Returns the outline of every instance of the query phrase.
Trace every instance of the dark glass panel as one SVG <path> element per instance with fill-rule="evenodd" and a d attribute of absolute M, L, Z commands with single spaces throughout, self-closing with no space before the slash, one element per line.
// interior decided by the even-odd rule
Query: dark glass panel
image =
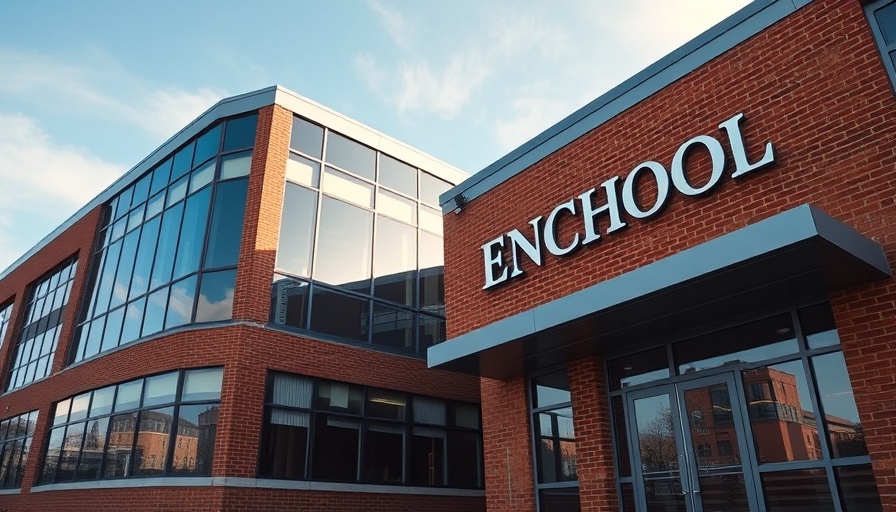
<path fill-rule="evenodd" d="M 236 275 L 236 269 L 216 272 L 204 272 L 202 276 L 197 305 L 195 322 L 210 322 L 231 319 Z"/>
<path fill-rule="evenodd" d="M 170 158 L 162 163 L 154 170 L 150 188 L 150 195 L 153 195 L 165 189 L 170 181 L 170 176 L 172 161 Z"/>
<path fill-rule="evenodd" d="M 812 349 L 838 345 L 840 342 L 832 312 L 828 303 L 825 303 L 803 309 L 799 312 L 800 322 L 809 348 Z"/>
<path fill-rule="evenodd" d="M 109 246 L 105 251 L 104 259 L 103 270 L 99 278 L 99 283 L 97 286 L 96 298 L 93 316 L 101 314 L 107 311 L 112 293 L 122 242 L 118 241 Z"/>
<path fill-rule="evenodd" d="M 637 453 L 642 469 L 647 510 L 678 511 L 684 512 L 686 508 L 680 477 L 678 453 L 673 424 L 670 399 L 668 393 L 634 400 L 635 416 L 634 420 L 637 434 Z"/>
<path fill-rule="evenodd" d="M 409 306 L 414 305 L 414 293 L 417 262 L 417 231 L 414 227 L 377 215 L 377 221 L 374 254 L 374 296 Z"/>
<path fill-rule="evenodd" d="M 252 158 L 252 151 L 245 152 L 224 156 L 221 160 L 220 180 L 225 180 L 233 178 L 244 177 L 250 174 Z"/>
<path fill-rule="evenodd" d="M 271 321 L 275 323 L 303 329 L 307 328 L 307 319 L 309 284 L 304 282 L 275 274 L 275 280 L 272 286 L 272 296 Z"/>
<path fill-rule="evenodd" d="M 49 440 L 46 454 L 40 479 L 40 484 L 48 484 L 54 482 L 55 476 L 59 461 L 65 436 L 66 427 L 59 427 L 52 430 Z"/>
<path fill-rule="evenodd" d="M 451 403 L 449 406 L 449 424 L 459 427 L 478 430 L 480 427 L 480 411 L 478 406 L 472 404 L 458 403 Z"/>
<path fill-rule="evenodd" d="M 474 432 L 447 431 L 448 452 L 448 486 L 459 488 L 478 488 L 482 487 L 480 440 L 479 434 Z"/>
<path fill-rule="evenodd" d="M 363 481 L 369 483 L 385 483 L 398 484 L 402 483 L 404 468 L 406 427 L 402 425 L 370 422 L 367 426 L 362 474 Z"/>
<path fill-rule="evenodd" d="M 240 149 L 249 148 L 254 146 L 257 121 L 257 114 L 256 114 L 228 120 L 226 124 L 223 147 L 224 152 Z"/>
<path fill-rule="evenodd" d="M 408 398 L 406 394 L 391 391 L 370 389 L 368 393 L 366 413 L 367 416 L 374 417 L 398 420 L 404 420 L 406 414 Z"/>
<path fill-rule="evenodd" d="M 802 470 L 761 473 L 761 481 L 765 496 L 767 512 L 804 512 L 810 510 L 814 512 L 823 512 L 835 510 L 825 471 L 821 469 Z"/>
<path fill-rule="evenodd" d="M 146 201 L 148 194 L 152 177 L 152 173 L 146 173 L 134 186 L 133 191 L 132 205 L 135 206 L 139 205 Z"/>
<path fill-rule="evenodd" d="M 315 424 L 315 434 L 312 469 L 312 478 L 318 480 L 353 482 L 357 481 L 358 463 L 361 421 L 323 414 L 317 414 Z"/>
<path fill-rule="evenodd" d="M 184 372 L 184 381 L 181 401 L 199 401 L 218 400 L 220 399 L 223 374 L 223 368 L 208 368 L 210 369 L 192 370 Z"/>
<path fill-rule="evenodd" d="M 286 179 L 294 183 L 311 187 L 318 188 L 320 183 L 320 163 L 296 154 L 290 153 L 287 163 L 286 174 Z"/>
<path fill-rule="evenodd" d="M 422 486 L 442 486 L 446 484 L 445 465 L 445 429 L 419 426 L 413 426 L 410 444 L 410 460 L 408 480 L 411 485 Z"/>
<path fill-rule="evenodd" d="M 194 275 L 171 286 L 170 294 L 168 304 L 165 325 L 165 329 L 169 329 L 175 327 L 187 324 L 191 322 L 196 289 L 196 276 Z"/>
<path fill-rule="evenodd" d="M 191 142 L 178 151 L 174 156 L 171 177 L 172 181 L 179 178 L 191 170 L 195 143 Z"/>
<path fill-rule="evenodd" d="M 633 484 L 629 483 L 621 483 L 621 508 L 622 512 L 636 512 L 635 498 Z"/>
<path fill-rule="evenodd" d="M 161 217 L 157 217 L 144 224 L 140 238 L 139 246 L 135 260 L 130 289 L 129 298 L 132 299 L 145 293 L 149 287 L 153 261 L 155 251 L 158 244 L 158 236 L 161 223 Z"/>
<path fill-rule="evenodd" d="M 372 344 L 389 347 L 412 352 L 416 350 L 415 343 L 414 312 L 397 308 L 374 302 L 373 306 L 372 331 Z"/>
<path fill-rule="evenodd" d="M 172 463 L 172 468 L 176 474 L 195 476 L 210 476 L 211 472 L 220 405 L 216 404 L 199 405 L 181 406 L 179 410 L 179 416 Z"/>
<path fill-rule="evenodd" d="M 171 438 L 174 407 L 166 407 L 161 409 L 139 411 L 139 428 L 136 435 L 133 475 L 142 476 L 163 475 L 168 465 L 168 444 Z"/>
<path fill-rule="evenodd" d="M 887 45 L 891 45 L 896 43 L 896 4 L 891 3 L 874 12 L 875 17 L 884 39 Z"/>
<path fill-rule="evenodd" d="M 845 512 L 882 512 L 882 506 L 871 465 L 859 465 L 834 468 L 835 475 L 840 492 L 840 498 Z"/>
<path fill-rule="evenodd" d="M 69 425 L 66 430 L 65 436 L 62 443 L 62 448 L 55 480 L 57 482 L 69 482 L 74 480 L 76 470 L 82 445 L 86 423 L 81 422 Z"/>
<path fill-rule="evenodd" d="M 367 341 L 369 325 L 369 300 L 338 293 L 319 287 L 314 287 L 311 317 L 311 330 L 323 333 L 363 342 Z"/>
<path fill-rule="evenodd" d="M 569 403 L 571 399 L 567 374 L 565 369 L 556 372 L 536 377 L 532 379 L 535 390 L 534 396 L 535 400 L 534 407 L 539 408 L 560 404 Z"/>
<path fill-rule="evenodd" d="M 757 452 L 757 460 L 761 463 L 769 463 L 802 460 L 817 460 L 822 457 L 820 441 L 816 424 L 816 415 L 810 397 L 808 384 L 801 360 L 746 371 L 742 373 L 750 420 Z"/>
<path fill-rule="evenodd" d="M 420 200 L 434 206 L 439 206 L 439 195 L 440 195 L 448 190 L 453 186 L 451 184 L 433 176 L 423 171 L 420 175 Z"/>
<path fill-rule="evenodd" d="M 664 379 L 670 377 L 669 363 L 665 346 L 654 349 L 610 360 L 608 364 L 608 370 L 611 389 L 616 390 L 626 387 Z"/>
<path fill-rule="evenodd" d="M 580 512 L 579 489 L 576 487 L 562 487 L 564 488 L 546 489 L 540 491 L 541 512 Z"/>
<path fill-rule="evenodd" d="M 109 313 L 106 317 L 106 324 L 101 345 L 100 352 L 104 352 L 112 349 L 118 346 L 120 342 L 120 337 L 124 316 L 125 307 L 124 309 L 123 307 Z"/>
<path fill-rule="evenodd" d="M 626 418 L 625 419 L 624 405 L 622 396 L 613 396 L 611 399 L 611 406 L 613 410 L 614 425 L 614 429 L 616 444 L 617 463 L 620 476 L 631 476 L 631 464 L 627 441 Z"/>
<path fill-rule="evenodd" d="M 212 268 L 236 265 L 239 255 L 242 230 L 246 199 L 248 180 L 235 180 L 217 184 L 205 260 L 205 268 Z"/>
<path fill-rule="evenodd" d="M 364 400 L 364 387 L 338 382 L 323 381 L 319 383 L 317 395 L 315 403 L 315 408 L 319 410 L 327 410 L 336 412 L 354 414 L 358 415 L 361 414 Z"/>
<path fill-rule="evenodd" d="M 798 348 L 790 315 L 784 314 L 676 343 L 673 347 L 679 373 L 684 374 L 724 365 L 745 362 L 756 362 L 797 352 Z"/>
<path fill-rule="evenodd" d="M 425 232 L 420 232 L 419 241 L 420 292 L 420 307 L 425 310 L 444 307 L 444 275 L 443 242 L 442 237 Z"/>
<path fill-rule="evenodd" d="M 868 453 L 863 430 L 856 405 L 853 391 L 842 351 L 814 357 L 812 362 L 817 382 L 819 397 L 831 444 L 831 453 L 834 458 L 867 455 Z"/>
<path fill-rule="evenodd" d="M 260 475 L 277 478 L 300 479 L 305 477 L 305 469 L 308 447 L 308 438 L 310 414 L 303 412 L 272 409 L 266 433 L 266 439 L 261 456 L 262 460 L 259 470 Z"/>
<path fill-rule="evenodd" d="M 167 403 L 174 402 L 177 390 L 178 376 L 177 371 L 148 378 L 145 379 L 144 392 L 142 407 L 154 406 Z"/>
<path fill-rule="evenodd" d="M 104 462 L 103 477 L 111 478 L 131 476 L 132 472 L 131 464 L 132 460 L 133 445 L 137 423 L 137 412 L 112 416 L 110 423 L 107 446 L 104 455 Z"/>
<path fill-rule="evenodd" d="M 162 222 L 158 239 L 158 245 L 154 262 L 150 290 L 170 282 L 176 251 L 178 234 L 179 234 L 183 211 L 183 203 L 179 203 L 165 212 L 162 218 Z"/>
<path fill-rule="evenodd" d="M 219 124 L 201 136 L 197 139 L 193 163 L 194 167 L 204 162 L 218 153 L 220 143 L 221 131 L 221 125 Z"/>
<path fill-rule="evenodd" d="M 417 170 L 413 167 L 390 156 L 380 153 L 380 170 L 378 182 L 382 185 L 412 197 L 417 197 Z"/>
<path fill-rule="evenodd" d="M 141 337 L 150 335 L 161 331 L 164 327 L 165 314 L 167 306 L 169 289 L 166 287 L 158 290 L 147 296 L 144 320 L 141 331 Z"/>
<path fill-rule="evenodd" d="M 331 131 L 327 138 L 326 162 L 363 177 L 371 181 L 375 180 L 375 173 L 376 155 L 375 151 L 341 135 Z"/>
<path fill-rule="evenodd" d="M 294 116 L 290 141 L 290 148 L 301 152 L 316 158 L 321 158 L 321 154 L 323 135 L 323 128 L 304 119 Z"/>
<path fill-rule="evenodd" d="M 311 268 L 311 259 L 313 244 L 313 236 L 317 206 L 317 192 L 287 182 L 285 191 L 276 266 L 286 272 L 292 274 L 305 277 L 310 276 Z"/>
<path fill-rule="evenodd" d="M 100 471 L 106 439 L 109 421 L 109 416 L 104 418 L 93 420 L 88 422 L 84 437 L 83 447 L 80 458 L 80 462 L 75 476 L 75 480 L 94 480 L 100 478 Z"/>
<path fill-rule="evenodd" d="M 421 351 L 425 351 L 426 348 L 445 341 L 446 337 L 445 321 L 440 318 L 436 318 L 421 314 L 418 318 L 419 320 L 419 345 Z"/>
<path fill-rule="evenodd" d="M 173 278 L 176 279 L 196 271 L 199 269 L 203 247 L 205 239 L 211 193 L 211 188 L 206 188 L 190 197 L 186 201 L 174 269 Z"/>
<path fill-rule="evenodd" d="M 127 344 L 141 337 L 141 326 L 143 321 L 146 298 L 142 298 L 125 306 L 125 315 L 121 337 L 120 344 Z"/>
<path fill-rule="evenodd" d="M 143 388 L 143 379 L 142 379 L 118 385 L 114 408 L 114 412 L 118 412 L 139 407 Z"/>

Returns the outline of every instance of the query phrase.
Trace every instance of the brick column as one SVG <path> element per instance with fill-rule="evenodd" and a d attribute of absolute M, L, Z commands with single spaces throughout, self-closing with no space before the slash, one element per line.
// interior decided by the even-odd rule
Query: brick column
<path fill-rule="evenodd" d="M 245 320 L 263 323 L 267 322 L 270 308 L 270 288 L 275 264 L 282 207 L 285 175 L 292 121 L 292 113 L 276 104 L 259 110 L 256 137 L 250 173 L 238 270 L 234 295 L 233 320 Z"/>
<path fill-rule="evenodd" d="M 588 357 L 571 361 L 568 367 L 568 375 L 573 409 L 581 512 L 606 512 L 618 510 L 618 503 L 614 470 L 613 448 L 608 398 L 607 394 L 604 361 L 596 357 Z"/>
<path fill-rule="evenodd" d="M 534 478 L 530 431 L 530 422 L 525 376 L 520 376 L 506 381 L 482 378 L 481 383 L 486 500 L 488 512 L 535 512 Z"/>

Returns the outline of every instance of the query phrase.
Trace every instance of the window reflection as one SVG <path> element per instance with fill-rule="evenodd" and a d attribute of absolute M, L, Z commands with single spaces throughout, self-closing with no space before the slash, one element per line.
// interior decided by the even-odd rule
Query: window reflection
<path fill-rule="evenodd" d="M 790 314 L 783 314 L 688 340 L 672 345 L 680 375 L 725 365 L 759 361 L 797 352 L 799 348 L 795 336 Z"/>
<path fill-rule="evenodd" d="M 816 376 L 821 406 L 824 409 L 833 458 L 867 455 L 868 451 L 865 443 L 864 432 L 859 417 L 851 384 L 842 352 L 837 352 L 811 358 Z"/>
<path fill-rule="evenodd" d="M 217 272 L 207 272 L 202 274 L 199 296 L 196 305 L 196 322 L 209 322 L 231 319 L 236 277 L 236 269 Z"/>
<path fill-rule="evenodd" d="M 324 196 L 322 201 L 320 219 L 320 237 L 318 241 L 317 256 L 314 272 L 315 279 L 325 283 L 344 287 L 348 289 L 363 292 L 368 292 L 371 272 L 370 253 L 372 238 L 372 213 Z"/>
<path fill-rule="evenodd" d="M 330 131 L 327 137 L 327 142 L 326 161 L 335 165 L 340 168 L 351 172 L 369 180 L 375 180 L 376 153 L 372 149 L 362 145 L 341 135 Z"/>

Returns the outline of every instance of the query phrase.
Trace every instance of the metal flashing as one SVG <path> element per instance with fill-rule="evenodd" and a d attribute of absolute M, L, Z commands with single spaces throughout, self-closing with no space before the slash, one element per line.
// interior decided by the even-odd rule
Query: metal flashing
<path fill-rule="evenodd" d="M 443 214 L 455 210 L 458 205 L 456 199 L 462 197 L 463 202 L 468 202 L 484 194 L 585 134 L 666 87 L 808 4 L 812 0 L 756 0 L 740 10 L 586 105 L 543 132 L 440 196 Z"/>
<path fill-rule="evenodd" d="M 428 349 L 428 366 L 501 378 L 563 360 L 570 354 L 599 354 L 618 338 L 633 339 L 648 335 L 660 325 L 666 330 L 703 319 L 708 311 L 756 307 L 759 300 L 790 300 L 814 293 L 825 293 L 848 288 L 893 276 L 882 246 L 813 206 L 802 205 L 590 287 L 472 331 Z"/>

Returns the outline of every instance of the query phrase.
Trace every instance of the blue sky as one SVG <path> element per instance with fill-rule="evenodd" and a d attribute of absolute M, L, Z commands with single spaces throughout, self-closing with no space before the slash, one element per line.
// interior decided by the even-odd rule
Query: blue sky
<path fill-rule="evenodd" d="M 284 86 L 473 174 L 745 5 L 747 0 L 337 0 L 312 2 L 308 0 L 211 0 L 131 2 L 116 0 L 7 0 L 0 2 L 0 267 L 1 271 L 113 181 L 219 99 L 275 84 Z"/>

